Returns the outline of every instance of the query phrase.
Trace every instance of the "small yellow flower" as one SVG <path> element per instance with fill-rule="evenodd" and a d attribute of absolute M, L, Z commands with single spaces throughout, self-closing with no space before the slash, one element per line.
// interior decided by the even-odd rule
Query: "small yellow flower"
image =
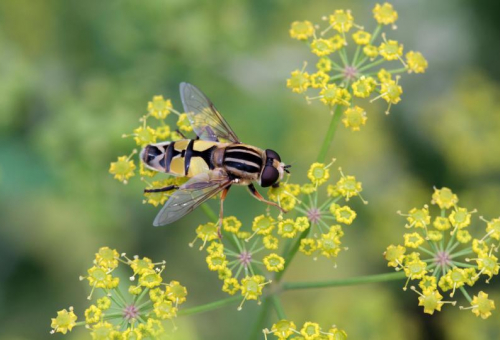
<path fill-rule="evenodd" d="M 492 314 L 491 311 L 495 309 L 495 305 L 493 300 L 489 299 L 488 298 L 488 294 L 484 293 L 485 292 L 480 291 L 478 295 L 473 297 L 471 304 L 472 306 L 472 311 L 475 315 L 479 317 L 479 316 L 483 319 L 487 319 Z"/>
<path fill-rule="evenodd" d="M 314 28 L 313 24 L 309 21 L 305 20 L 307 21 L 296 21 L 292 23 L 291 28 L 289 31 L 291 37 L 298 40 L 306 40 L 314 34 Z"/>
<path fill-rule="evenodd" d="M 385 258 L 388 262 L 388 266 L 394 267 L 398 267 L 403 264 L 402 263 L 405 255 L 404 255 L 406 251 L 406 248 L 400 245 L 396 246 L 392 245 L 389 245 L 384 253 Z"/>
<path fill-rule="evenodd" d="M 458 203 L 458 199 L 457 195 L 452 192 L 449 188 L 443 187 L 444 188 L 440 189 L 435 188 L 432 196 L 432 200 L 431 202 L 432 204 L 436 204 L 442 209 L 448 209 L 454 206 Z"/>
<path fill-rule="evenodd" d="M 85 314 L 86 322 L 87 324 L 96 323 L 101 319 L 102 312 L 97 306 L 93 305 L 90 306 L 90 307 L 85 310 Z"/>
<path fill-rule="evenodd" d="M 52 333 L 59 332 L 65 335 L 69 331 L 71 332 L 73 327 L 76 325 L 77 316 L 73 313 L 73 307 L 69 307 L 69 311 L 65 309 L 57 312 L 57 317 L 51 319 L 52 321 L 51 326 L 53 329 Z"/>
<path fill-rule="evenodd" d="M 500 218 L 496 218 L 491 221 L 487 222 L 486 232 L 493 238 L 497 240 L 500 240 Z"/>
<path fill-rule="evenodd" d="M 316 54 L 316 55 L 321 57 L 324 56 L 331 54 L 334 50 L 335 49 L 333 44 L 331 40 L 323 39 L 319 38 L 321 39 L 314 39 L 312 43 L 311 44 L 311 49 L 312 53 Z"/>
<path fill-rule="evenodd" d="M 155 130 L 149 127 L 150 126 L 143 127 L 141 126 L 133 131 L 134 141 L 135 139 L 136 144 L 142 147 L 143 147 L 149 144 L 155 143 L 157 137 L 155 133 Z"/>
<path fill-rule="evenodd" d="M 388 25 L 389 24 L 394 24 L 398 18 L 398 14 L 393 8 L 392 4 L 386 2 L 382 5 L 378 4 L 374 7 L 373 12 L 375 20 L 380 24 Z"/>
<path fill-rule="evenodd" d="M 370 43 L 371 38 L 371 34 L 365 31 L 361 30 L 359 30 L 352 35 L 352 37 L 356 44 L 361 45 L 366 45 Z"/>
<path fill-rule="evenodd" d="M 325 234 L 322 234 L 320 239 L 317 241 L 318 245 L 317 247 L 321 252 L 321 254 L 328 258 L 337 256 L 341 249 L 340 246 L 341 243 L 339 238 L 336 234 L 332 232 L 329 232 Z"/>
<path fill-rule="evenodd" d="M 329 72 L 332 68 L 332 64 L 331 60 L 327 57 L 323 57 L 322 59 L 321 57 L 316 65 L 316 66 L 319 71 L 325 72 Z"/>
<path fill-rule="evenodd" d="M 355 211 L 353 210 L 348 206 L 344 206 L 337 209 L 336 209 L 334 214 L 337 221 L 338 222 L 343 223 L 349 225 L 353 222 L 357 215 Z"/>
<path fill-rule="evenodd" d="M 177 281 L 171 281 L 169 285 L 167 286 L 165 295 L 166 297 L 177 305 L 184 303 L 186 300 L 187 292 L 187 288 L 183 286 Z"/>
<path fill-rule="evenodd" d="M 252 224 L 252 230 L 256 233 L 260 235 L 269 235 L 274 228 L 275 222 L 273 218 L 270 216 L 260 215 L 256 217 L 255 217 Z"/>
<path fill-rule="evenodd" d="M 465 208 L 456 208 L 449 216 L 450 221 L 452 225 L 456 228 L 461 229 L 466 227 L 470 225 L 471 221 L 471 213 Z"/>
<path fill-rule="evenodd" d="M 145 272 L 140 276 L 139 280 L 139 284 L 142 286 L 149 288 L 154 288 L 158 286 L 162 283 L 162 279 L 159 273 L 154 270 L 148 270 L 150 271 Z"/>
<path fill-rule="evenodd" d="M 406 226 L 409 228 L 413 227 L 418 228 L 424 228 L 424 229 L 430 224 L 431 220 L 431 219 L 427 205 L 420 209 L 414 208 L 410 210 L 407 219 L 409 223 L 410 224 Z"/>
<path fill-rule="evenodd" d="M 109 274 L 107 272 L 105 268 L 94 266 L 88 270 L 88 275 L 87 279 L 91 287 L 100 288 L 110 288 L 114 287 L 117 283 L 118 278 L 114 278 Z"/>
<path fill-rule="evenodd" d="M 415 233 L 408 233 L 404 234 L 405 246 L 411 248 L 417 248 L 422 244 L 424 243 L 424 239 L 418 233 L 414 232 Z"/>
<path fill-rule="evenodd" d="M 428 62 L 427 61 L 420 52 L 417 52 L 411 51 L 406 54 L 406 64 L 407 62 L 409 72 L 422 73 L 424 73 L 428 66 Z"/>
<path fill-rule="evenodd" d="M 367 120 L 366 113 L 362 108 L 358 106 L 353 106 L 355 107 L 349 108 L 344 112 L 344 117 L 342 120 L 346 128 L 349 128 L 353 131 L 359 131 L 361 126 L 365 125 Z"/>
<path fill-rule="evenodd" d="M 435 242 L 440 241 L 443 237 L 443 233 L 439 231 L 437 231 L 431 230 L 433 231 L 428 231 L 428 233 L 427 235 L 429 239 L 430 240 Z"/>
<path fill-rule="evenodd" d="M 108 247 L 101 247 L 96 254 L 95 258 L 96 262 L 99 266 L 107 268 L 112 269 L 116 268 L 118 266 L 118 262 L 119 254 L 115 249 L 111 249 Z"/>
<path fill-rule="evenodd" d="M 267 249 L 273 250 L 278 249 L 279 243 L 279 242 L 278 238 L 277 238 L 272 235 L 266 235 L 265 237 L 264 235 L 263 241 L 264 247 Z"/>
<path fill-rule="evenodd" d="M 314 185 L 320 185 L 324 183 L 328 180 L 330 176 L 328 168 L 322 163 L 313 163 L 309 169 L 307 175 L 308 177 Z"/>
<path fill-rule="evenodd" d="M 373 59 L 374 58 L 378 56 L 379 52 L 378 48 L 375 46 L 369 44 L 363 47 L 363 53 L 368 57 Z"/>
<path fill-rule="evenodd" d="M 285 320 L 283 319 L 274 324 L 273 325 L 270 332 L 268 333 L 272 333 L 281 340 L 284 339 L 289 339 L 287 338 L 296 332 L 297 332 L 295 324 L 291 321 Z"/>
<path fill-rule="evenodd" d="M 92 339 L 97 340 L 102 340 L 111 339 L 112 336 L 115 331 L 114 327 L 111 323 L 103 321 L 101 321 L 93 326 L 92 328 L 91 335 Z"/>
<path fill-rule="evenodd" d="M 457 240 L 461 243 L 469 243 L 472 238 L 471 234 L 466 230 L 459 230 L 457 233 Z"/>
<path fill-rule="evenodd" d="M 362 191 L 362 187 L 361 182 L 356 181 L 356 178 L 353 176 L 342 176 L 342 177 L 337 183 L 337 189 L 341 195 L 345 197 L 347 202 L 351 197 L 357 196 Z"/>
<path fill-rule="evenodd" d="M 171 133 L 170 128 L 171 127 L 167 125 L 163 125 L 158 127 L 155 129 L 155 134 L 160 140 L 164 140 L 168 138 L 169 137 Z"/>
<path fill-rule="evenodd" d="M 223 225 L 223 229 L 228 232 L 233 233 L 238 233 L 239 230 L 242 225 L 242 224 L 236 217 L 232 216 L 231 216 L 223 219 L 222 223 Z"/>
<path fill-rule="evenodd" d="M 190 122 L 186 113 L 183 113 L 179 115 L 178 120 L 176 124 L 178 126 L 179 130 L 186 132 L 189 132 L 193 131 L 193 128 Z"/>
<path fill-rule="evenodd" d="M 161 95 L 159 96 L 154 96 L 152 101 L 148 102 L 148 107 L 147 107 L 149 114 L 158 119 L 165 119 L 170 113 L 173 107 L 170 99 L 165 100 Z"/>
<path fill-rule="evenodd" d="M 413 279 L 421 279 L 427 272 L 426 268 L 427 266 L 428 265 L 417 257 L 410 260 L 404 267 L 405 274 L 408 278 Z"/>
<path fill-rule="evenodd" d="M 384 59 L 389 61 L 392 60 L 396 60 L 402 57 L 403 53 L 403 45 L 394 40 L 389 40 L 387 41 L 382 43 L 379 47 L 379 53 Z"/>
<path fill-rule="evenodd" d="M 353 16 L 351 15 L 350 11 L 340 10 L 336 10 L 333 14 L 329 16 L 329 22 L 332 27 L 339 32 L 343 33 L 344 32 L 348 32 L 351 28 L 353 26 L 354 20 Z"/>
<path fill-rule="evenodd" d="M 305 184 L 301 186 L 301 192 L 305 194 L 311 194 L 316 191 L 317 188 L 311 183 L 305 183 Z"/>
<path fill-rule="evenodd" d="M 390 80 L 381 84 L 381 97 L 389 103 L 393 104 L 397 104 L 401 99 L 401 95 L 403 92 L 402 87 L 398 85 L 397 81 Z"/>
<path fill-rule="evenodd" d="M 222 290 L 223 291 L 231 295 L 233 295 L 238 291 L 240 290 L 240 286 L 238 280 L 235 278 L 225 278 L 224 281 L 223 285 Z"/>
<path fill-rule="evenodd" d="M 317 247 L 316 240 L 312 238 L 305 238 L 303 239 L 302 239 L 300 244 L 299 251 L 300 251 L 306 255 L 312 255 L 317 249 Z"/>
<path fill-rule="evenodd" d="M 270 271 L 274 272 L 278 272 L 284 269 L 285 262 L 284 258 L 274 253 L 273 253 L 269 255 L 265 257 L 264 256 L 263 262 L 266 267 L 267 270 Z"/>
<path fill-rule="evenodd" d="M 346 41 L 345 40 L 341 35 L 337 34 L 335 35 L 329 39 L 333 45 L 334 51 L 336 51 L 343 47 L 346 45 Z"/>
<path fill-rule="evenodd" d="M 208 255 L 206 259 L 209 269 L 213 271 L 217 271 L 226 268 L 228 262 L 225 255 L 222 253 L 213 253 Z"/>
<path fill-rule="evenodd" d="M 433 290 L 437 288 L 437 280 L 435 276 L 424 276 L 421 280 L 419 284 L 419 286 L 422 290 L 423 291 L 429 290 Z"/>
<path fill-rule="evenodd" d="M 308 218 L 304 216 L 300 216 L 302 217 L 297 217 L 295 223 L 295 228 L 300 232 L 302 232 L 308 229 L 310 225 L 309 222 Z"/>
<path fill-rule="evenodd" d="M 265 278 L 260 275 L 256 275 L 252 276 L 248 276 L 241 280 L 241 288 L 240 286 L 242 296 L 244 296 L 246 300 L 256 300 L 262 295 L 262 291 L 264 284 Z"/>
<path fill-rule="evenodd" d="M 334 84 L 327 84 L 320 92 L 321 100 L 324 104 L 329 105 L 333 105 L 336 103 L 337 97 L 337 93 L 338 87 Z"/>
<path fill-rule="evenodd" d="M 292 89 L 293 92 L 297 93 L 301 93 L 305 92 L 310 85 L 309 74 L 300 70 L 296 70 L 291 73 L 291 78 L 287 79 L 287 87 Z"/>
<path fill-rule="evenodd" d="M 142 259 L 137 256 L 133 258 L 135 259 L 128 262 L 135 275 L 141 275 L 151 271 L 155 267 L 150 258 L 144 257 Z"/>
<path fill-rule="evenodd" d="M 314 340 L 319 338 L 320 334 L 320 327 L 318 323 L 311 322 L 307 321 L 309 322 L 305 322 L 300 332 L 300 333 L 304 338 L 306 340 Z"/>
<path fill-rule="evenodd" d="M 329 75 L 322 71 L 318 71 L 318 72 L 313 74 L 310 76 L 311 86 L 314 88 L 324 88 L 327 84 L 329 80 Z"/>
<path fill-rule="evenodd" d="M 352 84 L 353 94 L 357 97 L 361 98 L 365 98 L 369 97 L 371 93 L 375 90 L 376 86 L 375 78 L 362 76 L 361 78 L 356 81 Z"/>
<path fill-rule="evenodd" d="M 204 242 L 211 241 L 218 239 L 218 226 L 211 222 L 207 222 L 209 223 L 203 224 L 198 226 L 196 230 L 197 238 L 198 238 L 204 241 Z"/>
<path fill-rule="evenodd" d="M 104 311 L 110 308 L 111 304 L 111 299 L 106 296 L 103 297 L 97 300 L 97 306 L 100 310 Z"/>
<path fill-rule="evenodd" d="M 141 339 L 141 335 L 142 336 L 139 330 L 137 329 L 128 328 L 128 329 L 123 332 L 122 337 L 123 340 L 137 340 Z"/>
<path fill-rule="evenodd" d="M 423 306 L 424 308 L 424 313 L 430 314 L 430 315 L 434 314 L 434 311 L 441 311 L 441 307 L 445 304 L 441 301 L 443 297 L 437 290 L 433 289 L 427 289 L 429 290 L 424 290 L 422 294 L 419 297 L 419 306 Z"/>
<path fill-rule="evenodd" d="M 291 219 L 286 219 L 284 220 L 279 222 L 278 225 L 278 234 L 285 238 L 292 238 L 296 236 L 297 230 L 295 226 L 295 222 Z"/>
<path fill-rule="evenodd" d="M 127 156 L 122 156 L 118 158 L 117 162 L 112 162 L 109 169 L 110 174 L 114 175 L 114 178 L 122 182 L 127 183 L 128 179 L 135 175 L 134 171 L 136 168 L 136 166 L 132 160 Z"/>
<path fill-rule="evenodd" d="M 494 275 L 497 275 L 499 272 L 499 268 L 498 259 L 496 256 L 487 254 L 488 253 L 483 253 L 478 255 L 478 257 L 476 261 L 478 265 L 478 270 L 482 273 L 489 276 L 490 278 Z"/>
<path fill-rule="evenodd" d="M 436 217 L 435 221 L 433 222 L 433 226 L 437 229 L 441 231 L 443 231 L 447 230 L 451 228 L 451 225 L 448 218 L 439 216 L 440 217 Z"/>
<path fill-rule="evenodd" d="M 166 319 L 171 319 L 177 315 L 177 308 L 173 306 L 173 302 L 166 300 L 161 300 L 154 303 L 154 312 L 158 318 L 165 320 Z"/>
<path fill-rule="evenodd" d="M 338 327 L 334 327 L 329 329 L 328 333 L 330 333 L 328 336 L 328 340 L 347 340 L 347 333 L 343 330 L 336 328 Z"/>
<path fill-rule="evenodd" d="M 392 80 L 392 76 L 390 72 L 389 72 L 383 68 L 382 69 L 381 68 L 377 74 L 377 76 L 380 82 L 383 83 L 390 82 L 388 81 Z"/>

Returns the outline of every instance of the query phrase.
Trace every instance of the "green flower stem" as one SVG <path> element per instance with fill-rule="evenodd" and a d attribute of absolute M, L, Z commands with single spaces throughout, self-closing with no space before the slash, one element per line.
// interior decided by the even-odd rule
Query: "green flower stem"
<path fill-rule="evenodd" d="M 328 129 L 324 140 L 320 149 L 319 154 L 317 158 L 317 162 L 324 163 L 330 146 L 334 137 L 337 128 L 341 119 L 342 113 L 341 106 L 337 104 Z"/>
<path fill-rule="evenodd" d="M 274 279 L 274 281 L 279 282 L 286 271 L 290 265 L 291 262 L 298 250 L 299 249 L 301 240 L 307 236 L 310 230 L 310 228 L 308 228 L 308 229 L 302 232 L 297 240 L 293 245 L 291 248 L 287 248 L 285 252 L 284 251 L 285 266 L 283 270 L 277 273 Z"/>
<path fill-rule="evenodd" d="M 462 293 L 469 302 L 470 303 L 472 303 L 472 299 L 463 286 L 459 288 Z"/>
<path fill-rule="evenodd" d="M 253 330 L 248 338 L 250 340 L 258 339 L 262 334 L 262 330 L 265 326 L 265 322 L 267 318 L 269 310 L 270 304 L 270 298 L 266 297 L 268 298 L 265 298 L 260 309 L 257 319 L 254 324 L 253 329 L 252 327 Z"/>
<path fill-rule="evenodd" d="M 218 220 L 218 217 L 209 205 L 205 204 L 202 204 L 201 208 L 210 220 L 211 219 L 215 224 Z"/>
<path fill-rule="evenodd" d="M 283 289 L 286 290 L 309 289 L 316 288 L 325 288 L 334 287 L 355 285 L 362 284 L 383 282 L 399 280 L 406 278 L 405 273 L 403 272 L 397 272 L 393 273 L 380 274 L 363 276 L 344 279 L 330 280 L 326 281 L 312 282 L 287 282 L 283 283 Z"/>
<path fill-rule="evenodd" d="M 279 319 L 286 319 L 286 315 L 284 311 L 283 307 L 279 298 L 275 295 L 274 295 L 270 297 L 270 298 L 273 304 L 275 310 Z"/>
<path fill-rule="evenodd" d="M 380 64 L 386 61 L 382 58 L 380 59 L 362 67 L 358 68 L 358 72 L 361 72 L 371 68 Z"/>
<path fill-rule="evenodd" d="M 184 316 L 188 315 L 197 314 L 214 310 L 220 308 L 238 301 L 242 300 L 241 296 L 237 295 L 238 296 L 235 296 L 220 300 L 209 303 L 202 305 L 186 309 L 180 310 L 178 313 L 179 316 Z"/>

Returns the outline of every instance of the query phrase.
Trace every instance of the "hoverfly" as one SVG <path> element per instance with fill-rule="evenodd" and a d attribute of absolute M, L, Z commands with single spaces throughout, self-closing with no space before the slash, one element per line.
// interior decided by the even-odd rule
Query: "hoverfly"
<path fill-rule="evenodd" d="M 177 176 L 184 176 L 190 178 L 187 182 L 180 186 L 170 186 L 154 189 L 146 189 L 145 192 L 164 192 L 172 190 L 176 190 L 162 208 L 154 220 L 153 225 L 158 226 L 169 224 L 174 222 L 191 212 L 211 197 L 221 193 L 219 221 L 219 236 L 223 215 L 223 203 L 232 184 L 247 186 L 251 194 L 258 200 L 277 207 L 285 212 L 278 204 L 265 200 L 256 189 L 252 182 L 257 182 L 261 187 L 277 186 L 290 166 L 283 163 L 278 153 L 269 149 L 263 150 L 253 146 L 241 143 L 228 124 L 216 109 L 212 102 L 196 87 L 187 83 L 180 83 L 180 94 L 184 109 L 198 139 L 185 139 L 177 141 L 167 141 L 148 145 L 141 151 L 140 158 L 147 168 Z"/>

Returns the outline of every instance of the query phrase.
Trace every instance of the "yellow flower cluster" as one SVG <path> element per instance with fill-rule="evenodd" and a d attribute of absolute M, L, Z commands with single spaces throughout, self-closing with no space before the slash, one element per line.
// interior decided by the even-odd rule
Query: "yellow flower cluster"
<path fill-rule="evenodd" d="M 366 203 L 361 196 L 362 186 L 354 176 L 345 176 L 340 168 L 339 170 L 340 176 L 335 184 L 327 184 L 330 179 L 330 168 L 332 164 L 314 163 L 310 166 L 307 175 L 310 182 L 301 186 L 296 184 L 283 183 L 277 188 L 271 188 L 268 192 L 268 197 L 288 211 L 295 210 L 299 215 L 296 219 L 288 218 L 284 219 L 279 217 L 276 223 L 272 218 L 262 216 L 255 220 L 252 230 L 256 233 L 277 241 L 270 244 L 277 247 L 278 238 L 293 238 L 300 234 L 300 242 L 299 251 L 306 255 L 313 255 L 318 254 L 328 258 L 335 259 L 341 250 L 346 249 L 341 246 L 341 239 L 344 234 L 342 224 L 351 225 L 356 217 L 356 212 L 347 205 L 340 205 L 341 198 L 347 202 L 351 197 L 358 196 Z M 326 188 L 327 198 L 324 202 L 319 201 L 320 187 Z M 277 236 L 272 235 L 274 222 L 277 226 Z"/>
<path fill-rule="evenodd" d="M 187 291 L 178 281 L 164 282 L 161 275 L 165 268 L 165 262 L 154 263 L 147 257 L 140 258 L 136 256 L 132 259 L 127 258 L 125 254 L 120 255 L 117 251 L 108 247 L 102 247 L 95 255 L 94 264 L 88 271 L 88 276 L 79 278 L 82 280 L 86 279 L 91 287 L 91 292 L 88 299 L 98 294 L 99 298 L 84 311 L 84 321 L 78 322 L 72 307 L 59 311 L 51 323 L 52 333 L 59 332 L 65 334 L 76 326 L 85 326 L 90 332 L 93 339 L 155 339 L 165 332 L 162 321 L 167 319 L 171 320 L 177 316 L 178 306 L 186 301 Z M 121 288 L 119 277 L 113 275 L 118 268 L 120 264 L 132 269 L 131 283 L 138 282 Z M 96 289 L 100 289 L 99 294 Z"/>
<path fill-rule="evenodd" d="M 189 246 L 193 246 L 197 239 L 200 239 L 203 243 L 199 250 L 202 250 L 209 241 L 211 243 L 206 247 L 207 255 L 206 260 L 209 270 L 218 272 L 218 277 L 223 283 L 222 290 L 230 295 L 240 292 L 243 300 L 239 308 L 240 310 L 246 300 L 255 300 L 260 301 L 264 286 L 271 282 L 262 275 L 265 269 L 271 274 L 282 271 L 285 265 L 285 260 L 277 254 L 268 250 L 278 249 L 278 239 L 270 234 L 276 225 L 275 221 L 271 216 L 260 215 L 254 219 L 252 227 L 253 233 L 241 230 L 242 224 L 236 217 L 232 216 L 225 217 L 222 222 L 222 230 L 225 235 L 221 240 L 218 235 L 218 225 L 210 222 L 199 226 L 196 230 L 196 238 Z M 254 238 L 257 234 L 262 237 Z M 267 250 L 267 254 L 260 254 Z"/>
<path fill-rule="evenodd" d="M 170 99 L 166 99 L 162 96 L 154 96 L 147 106 L 147 113 L 140 118 L 141 125 L 133 130 L 133 134 L 124 134 L 123 137 L 133 137 L 137 147 L 142 148 L 149 144 L 169 140 L 176 141 L 182 139 L 184 133 L 188 133 L 193 131 L 192 127 L 185 113 L 181 113 L 174 109 Z M 109 173 L 115 176 L 114 178 L 126 184 L 131 177 L 135 176 L 138 167 L 141 178 L 146 184 L 148 189 L 153 189 L 173 185 L 179 186 L 185 182 L 188 178 L 178 177 L 170 177 L 150 182 L 144 178 L 152 178 L 156 176 L 158 172 L 147 169 L 142 162 L 136 163 L 133 157 L 137 152 L 136 148 L 127 156 L 122 156 L 118 157 L 117 161 L 110 164 Z M 156 206 L 164 204 L 174 191 L 167 191 L 165 192 L 150 192 L 144 193 L 145 197 L 142 203 L 146 203 Z M 171 114 L 177 118 L 176 123 L 169 123 L 167 120 Z"/>
<path fill-rule="evenodd" d="M 266 340 L 268 339 L 267 336 L 271 334 L 281 340 L 289 339 L 320 340 L 344 340 L 348 338 L 346 332 L 334 326 L 330 327 L 327 331 L 323 330 L 318 323 L 309 321 L 305 322 L 301 328 L 297 328 L 293 321 L 283 319 L 272 325 L 271 329 L 264 329 L 263 332 Z"/>
<path fill-rule="evenodd" d="M 472 214 L 476 212 L 458 206 L 458 197 L 448 188 L 434 189 L 431 202 L 439 207 L 440 213 L 436 216 L 432 216 L 427 205 L 421 208 L 413 208 L 406 214 L 398 213 L 407 219 L 406 227 L 410 232 L 404 233 L 404 245 L 390 245 L 384 254 L 389 266 L 399 270 L 403 270 L 408 279 L 405 288 L 410 280 L 418 280 L 420 291 L 414 286 L 410 287 L 419 295 L 419 306 L 423 306 L 425 313 L 432 314 L 436 311 L 440 311 L 442 306 L 446 303 L 456 304 L 456 301 L 442 301 L 444 292 L 450 291 L 450 297 L 454 297 L 455 291 L 459 289 L 470 303 L 469 307 L 459 307 L 463 309 L 471 309 L 473 313 L 484 318 L 489 317 L 495 306 L 493 301 L 488 299 L 488 295 L 482 292 L 472 298 L 464 287 L 473 285 L 483 276 L 487 277 L 486 282 L 499 273 L 498 259 L 494 254 L 499 249 L 493 242 L 500 240 L 500 218 L 489 221 L 480 218 L 486 222 L 486 234 L 481 238 L 474 238 L 469 231 L 472 221 Z"/>
<path fill-rule="evenodd" d="M 304 93 L 310 88 L 318 92 L 313 96 L 306 96 L 308 102 L 318 99 L 333 111 L 333 107 L 341 107 L 343 111 L 342 123 L 353 131 L 357 131 L 366 123 L 367 117 L 366 111 L 356 102 L 372 97 L 370 103 L 378 99 L 383 99 L 388 103 L 387 114 L 392 104 L 396 104 L 400 101 L 403 91 L 399 83 L 399 73 L 424 73 L 427 67 L 427 62 L 420 52 L 410 51 L 404 54 L 404 47 L 400 42 L 387 38 L 385 33 L 381 33 L 384 26 L 391 24 L 394 28 L 398 15 L 391 4 L 385 2 L 383 5 L 377 4 L 373 10 L 374 18 L 378 24 L 371 33 L 355 23 L 354 18 L 349 10 L 335 10 L 333 14 L 323 19 L 328 21 L 328 27 L 319 33 L 310 21 L 298 21 L 291 23 L 290 36 L 295 39 L 306 41 L 318 59 L 314 73 L 306 72 L 306 63 L 302 69 L 293 71 L 286 84 L 294 93 Z M 351 52 L 351 58 L 348 54 L 349 34 L 355 47 Z M 402 66 L 392 67 L 390 61 L 397 61 Z M 378 37 L 382 38 L 377 42 Z"/>

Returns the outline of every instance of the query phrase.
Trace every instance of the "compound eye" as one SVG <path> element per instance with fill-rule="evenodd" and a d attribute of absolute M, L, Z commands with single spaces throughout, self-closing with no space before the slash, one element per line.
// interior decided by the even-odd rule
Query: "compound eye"
<path fill-rule="evenodd" d="M 264 167 L 261 178 L 261 186 L 264 187 L 268 187 L 272 185 L 278 181 L 279 177 L 279 171 L 274 167 L 270 165 L 268 165 Z"/>
<path fill-rule="evenodd" d="M 281 159 L 279 155 L 274 151 L 270 149 L 267 149 L 266 152 L 266 156 L 269 160 L 269 158 L 277 160 L 279 162 L 281 162 Z"/>

